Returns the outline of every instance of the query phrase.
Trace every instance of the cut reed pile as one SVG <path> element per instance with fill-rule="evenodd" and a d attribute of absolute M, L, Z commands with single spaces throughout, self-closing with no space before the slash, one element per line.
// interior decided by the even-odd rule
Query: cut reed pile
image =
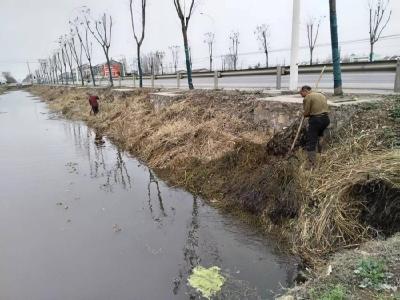
<path fill-rule="evenodd" d="M 305 170 L 301 165 L 293 163 L 281 166 L 286 169 L 292 190 L 290 197 L 292 206 L 297 208 L 296 217 L 290 221 L 283 223 L 284 231 L 292 241 L 293 248 L 309 261 L 313 261 L 337 250 L 354 246 L 378 234 L 392 234 L 400 230 L 400 151 L 397 147 L 399 137 L 396 133 L 400 124 L 388 115 L 397 107 L 391 102 L 386 102 L 372 110 L 367 106 L 352 119 L 348 127 L 344 128 L 331 140 L 327 150 L 321 157 L 317 166 L 312 172 Z M 304 161 L 304 158 L 298 157 L 299 161 Z"/>

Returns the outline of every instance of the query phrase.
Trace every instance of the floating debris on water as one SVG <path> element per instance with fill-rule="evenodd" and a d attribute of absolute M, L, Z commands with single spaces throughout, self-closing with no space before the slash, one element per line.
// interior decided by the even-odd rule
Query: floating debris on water
<path fill-rule="evenodd" d="M 220 268 L 216 266 L 207 269 L 201 266 L 199 266 L 193 269 L 192 275 L 191 275 L 188 280 L 189 285 L 195 289 L 202 294 L 202 296 L 208 299 L 212 296 L 221 291 L 222 286 L 225 282 L 225 278 L 220 274 Z"/>
<path fill-rule="evenodd" d="M 114 224 L 113 227 L 114 232 L 118 232 L 122 231 L 122 230 L 118 224 Z"/>
<path fill-rule="evenodd" d="M 69 206 L 67 205 L 63 207 L 65 208 L 63 209 L 68 210 L 69 208 Z"/>
<path fill-rule="evenodd" d="M 62 206 L 64 204 L 61 202 L 56 203 L 57 206 Z"/>
<path fill-rule="evenodd" d="M 70 162 L 69 162 L 65 165 L 68 169 L 69 173 L 79 174 L 78 173 L 78 163 Z"/>
<path fill-rule="evenodd" d="M 154 255 L 158 255 L 158 254 L 162 253 L 162 248 L 160 248 L 157 250 L 152 248 L 147 244 L 145 245 L 148 251 Z"/>

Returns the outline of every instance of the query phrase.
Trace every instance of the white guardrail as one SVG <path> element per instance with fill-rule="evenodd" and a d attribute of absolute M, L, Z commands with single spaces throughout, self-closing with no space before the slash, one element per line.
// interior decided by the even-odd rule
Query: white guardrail
<path fill-rule="evenodd" d="M 290 74 L 290 67 L 286 66 L 278 66 L 271 68 L 255 69 L 232 71 L 195 72 L 191 73 L 193 78 L 213 78 L 213 88 L 218 89 L 219 78 L 238 77 L 265 76 L 276 76 L 276 89 L 281 90 L 282 76 Z M 341 69 L 343 73 L 388 72 L 395 73 L 394 92 L 400 92 L 400 60 L 393 60 L 389 61 L 364 62 L 352 63 L 345 63 L 341 64 Z M 186 72 L 179 72 L 175 74 L 153 75 L 147 75 L 143 76 L 143 80 L 150 80 L 151 84 L 150 85 L 153 89 L 155 86 L 155 80 L 172 79 L 176 79 L 176 87 L 180 88 L 182 79 L 187 78 Z M 325 73 L 333 73 L 333 64 L 319 64 L 317 65 L 307 66 L 299 65 L 299 74 L 319 74 L 325 68 Z M 138 75 L 134 74 L 132 75 L 113 79 L 116 85 L 122 86 L 122 81 L 132 80 L 134 88 L 138 86 Z M 100 78 L 97 82 L 100 86 L 109 79 L 105 78 Z"/>
<path fill-rule="evenodd" d="M 255 69 L 249 70 L 227 71 L 201 72 L 194 72 L 192 75 L 193 78 L 214 78 L 214 89 L 218 89 L 218 78 L 233 77 L 258 76 L 262 75 L 269 76 L 276 76 L 276 89 L 281 89 L 281 79 L 282 75 L 290 75 L 290 67 L 286 66 L 278 66 L 274 68 Z M 392 60 L 390 61 L 364 62 L 360 63 L 345 63 L 341 64 L 341 69 L 343 73 L 350 72 L 396 72 L 396 77 L 394 84 L 394 92 L 400 92 L 400 60 Z M 325 66 L 325 73 L 333 73 L 333 64 L 317 64 L 319 65 L 307 66 L 299 66 L 299 74 L 320 74 Z M 187 74 L 184 72 L 179 72 L 176 74 L 154 75 L 143 76 L 143 79 L 147 80 L 151 80 L 151 85 L 154 89 L 154 80 L 170 79 L 177 78 L 177 87 L 179 88 L 181 79 L 187 78 Z M 134 86 L 136 85 L 137 75 L 133 75 Z"/>

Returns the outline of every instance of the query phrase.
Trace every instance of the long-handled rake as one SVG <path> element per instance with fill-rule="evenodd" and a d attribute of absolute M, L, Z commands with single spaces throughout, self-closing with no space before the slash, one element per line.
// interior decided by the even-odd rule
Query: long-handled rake
<path fill-rule="evenodd" d="M 300 124 L 297 131 L 295 138 L 289 151 L 288 154 L 289 156 L 293 151 L 299 137 L 301 130 L 302 129 L 305 118 L 306 117 L 302 116 L 300 122 Z M 315 89 L 317 92 L 319 85 L 319 84 L 322 78 L 326 68 L 326 66 L 324 66 L 316 83 Z"/>

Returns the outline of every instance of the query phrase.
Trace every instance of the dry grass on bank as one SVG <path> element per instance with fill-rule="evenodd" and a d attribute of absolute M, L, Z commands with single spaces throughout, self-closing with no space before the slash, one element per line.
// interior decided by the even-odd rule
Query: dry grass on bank
<path fill-rule="evenodd" d="M 0 95 L 6 92 L 7 91 L 7 87 L 3 86 L 0 86 Z"/>
<path fill-rule="evenodd" d="M 395 109 L 392 103 L 380 106 L 375 109 L 366 108 L 354 117 L 348 127 L 344 128 L 331 140 L 326 152 L 322 155 L 317 166 L 313 172 L 306 171 L 303 167 L 298 164 L 285 165 L 292 188 L 290 196 L 292 205 L 298 207 L 296 218 L 282 224 L 291 239 L 294 249 L 309 261 L 313 262 L 317 259 L 340 249 L 353 247 L 375 236 L 378 230 L 386 234 L 390 234 L 400 231 L 400 150 L 397 146 L 399 142 L 399 123 L 389 118 L 388 114 Z"/>
<path fill-rule="evenodd" d="M 107 136 L 124 149 L 130 151 L 157 171 L 158 175 L 172 184 L 181 186 L 227 208 L 231 208 L 236 211 L 244 209 L 257 215 L 254 219 L 262 222 L 271 232 L 276 232 L 290 242 L 293 249 L 309 262 L 313 262 L 336 250 L 356 245 L 373 236 L 374 232 L 371 227 L 383 230 L 400 221 L 399 177 L 400 171 L 400 155 L 395 146 L 398 135 L 398 123 L 388 117 L 393 108 L 393 101 L 385 102 L 384 106 L 366 107 L 353 117 L 349 125 L 333 137 L 314 171 L 310 172 L 304 169 L 304 155 L 299 150 L 295 157 L 288 160 L 283 156 L 268 155 L 265 146 L 270 137 L 262 124 L 255 124 L 253 120 L 254 103 L 249 95 L 202 92 L 188 92 L 184 98 L 157 112 L 150 100 L 148 90 L 125 93 L 118 93 L 107 90 L 96 90 L 101 99 L 101 112 L 97 117 L 90 116 L 85 89 L 63 89 L 36 87 L 32 91 L 47 100 L 51 109 L 62 112 L 69 118 L 86 121 L 90 126 Z M 385 209 L 378 205 L 378 201 L 393 208 L 385 214 Z M 381 211 L 378 218 L 374 211 Z"/>
<path fill-rule="evenodd" d="M 360 300 L 375 299 L 396 300 L 400 298 L 400 292 L 398 288 L 400 281 L 400 261 L 399 257 L 400 247 L 400 235 L 396 235 L 387 240 L 371 241 L 364 244 L 356 249 L 348 250 L 337 253 L 331 258 L 327 264 L 317 269 L 313 278 L 303 285 L 293 288 L 287 292 L 287 296 L 291 295 L 295 299 L 309 299 L 313 300 L 328 299 L 349 299 Z"/>

